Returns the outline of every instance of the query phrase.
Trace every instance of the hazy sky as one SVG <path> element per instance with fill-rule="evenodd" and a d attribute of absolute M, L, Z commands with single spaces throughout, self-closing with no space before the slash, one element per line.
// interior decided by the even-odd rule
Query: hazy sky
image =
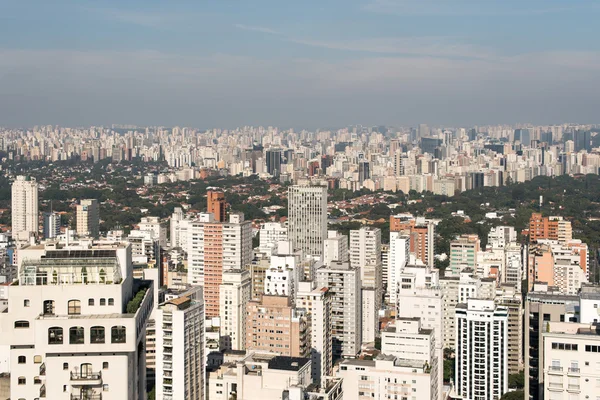
<path fill-rule="evenodd" d="M 95 1 L 73 0 L 14 1 L 0 0 L 0 125 L 29 126 L 36 124 L 84 125 L 98 124 L 183 125 L 204 128 L 262 124 L 286 127 L 329 127 L 356 124 L 412 125 L 420 123 L 455 125 L 527 122 L 539 123 L 600 122 L 600 1 L 507 0 L 295 0 Z"/>

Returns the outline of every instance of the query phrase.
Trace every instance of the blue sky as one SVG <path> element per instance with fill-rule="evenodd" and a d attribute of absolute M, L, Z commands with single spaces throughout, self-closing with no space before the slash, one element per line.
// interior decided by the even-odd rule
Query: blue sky
<path fill-rule="evenodd" d="M 424 0 L 266 1 L 256 0 L 182 1 L 83 1 L 0 1 L 0 125 L 29 126 L 36 124 L 84 125 L 119 123 L 146 125 L 183 125 L 204 128 L 262 124 L 301 128 L 338 127 L 353 124 L 413 125 L 420 123 L 449 126 L 525 122 L 547 124 L 566 122 L 597 123 L 600 90 L 600 44 L 597 23 L 600 13 L 600 1 L 507 0 Z"/>

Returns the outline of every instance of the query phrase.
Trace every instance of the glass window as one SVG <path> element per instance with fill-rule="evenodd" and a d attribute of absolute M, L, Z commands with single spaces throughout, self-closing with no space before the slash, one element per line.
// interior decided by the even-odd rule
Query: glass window
<path fill-rule="evenodd" d="M 81 302 L 78 300 L 70 300 L 68 303 L 68 314 L 71 315 L 80 315 L 81 313 Z"/>
<path fill-rule="evenodd" d="M 63 363 L 63 370 L 68 370 L 69 366 L 68 363 Z"/>
<path fill-rule="evenodd" d="M 42 356 L 38 355 L 35 355 L 34 358 L 34 363 L 37 364 L 43 363 L 42 362 Z"/>
<path fill-rule="evenodd" d="M 22 356 L 18 356 L 18 364 L 25 364 L 26 362 L 26 356 L 20 355 Z"/>
<path fill-rule="evenodd" d="M 52 300 L 45 300 L 43 304 L 43 313 L 46 314 L 54 314 L 54 301 Z"/>
<path fill-rule="evenodd" d="M 113 298 L 109 298 L 108 301 L 108 305 L 110 306 L 114 306 L 114 300 Z"/>
<path fill-rule="evenodd" d="M 94 306 L 94 299 L 92 298 L 91 297 L 88 301 L 88 306 Z"/>
<path fill-rule="evenodd" d="M 109 363 L 107 362 L 103 362 L 103 367 L 101 368 L 106 369 L 110 368 L 109 367 Z"/>
<path fill-rule="evenodd" d="M 48 344 L 63 344 L 63 329 L 60 327 L 50 327 L 48 331 Z"/>
<path fill-rule="evenodd" d="M 69 343 L 72 344 L 84 344 L 84 328 L 82 327 L 71 327 L 69 330 Z"/>
<path fill-rule="evenodd" d="M 18 384 L 21 385 L 26 385 L 26 378 L 24 377 L 19 377 L 18 380 Z"/>
<path fill-rule="evenodd" d="M 111 342 L 114 343 L 125 343 L 126 341 L 126 328 L 123 326 L 115 326 L 111 328 Z"/>
<path fill-rule="evenodd" d="M 28 321 L 15 321 L 14 326 L 14 328 L 19 329 L 25 328 L 29 328 L 30 325 Z"/>
<path fill-rule="evenodd" d="M 90 342 L 93 343 L 105 343 L 105 328 L 100 326 L 95 326 L 91 328 L 90 333 Z"/>
<path fill-rule="evenodd" d="M 25 299 L 24 302 L 24 307 L 30 307 L 30 301 L 29 299 Z"/>
<path fill-rule="evenodd" d="M 100 300 L 100 306 L 105 306 L 106 304 L 106 299 L 102 298 Z"/>

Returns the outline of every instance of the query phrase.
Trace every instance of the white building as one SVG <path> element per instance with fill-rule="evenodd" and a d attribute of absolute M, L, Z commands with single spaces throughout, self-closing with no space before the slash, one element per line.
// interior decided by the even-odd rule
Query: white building
<path fill-rule="evenodd" d="M 379 332 L 378 328 L 379 322 L 379 309 L 381 301 L 380 291 L 373 287 L 362 287 L 361 291 L 362 309 L 361 313 L 362 317 L 362 343 L 374 343 Z"/>
<path fill-rule="evenodd" d="M 298 185 L 290 186 L 288 193 L 288 236 L 293 242 L 295 248 L 301 249 L 303 254 L 307 255 L 320 256 L 323 252 L 323 243 L 327 236 L 327 186 L 322 186 L 310 185 L 308 181 L 303 181 Z"/>
<path fill-rule="evenodd" d="M 301 252 L 292 252 L 292 242 L 288 240 L 277 242 L 276 254 L 271 255 L 269 267 L 265 270 L 264 287 L 264 294 L 280 296 L 290 296 L 294 301 L 298 283 L 304 278 L 304 267 L 302 264 Z"/>
<path fill-rule="evenodd" d="M 327 232 L 327 237 L 324 241 L 323 250 L 323 256 L 322 258 L 325 265 L 327 265 L 333 261 L 346 262 L 348 261 L 348 237 L 342 234 L 337 231 L 331 231 L 331 230 Z"/>
<path fill-rule="evenodd" d="M 247 315 L 246 306 L 251 298 L 251 280 L 250 273 L 246 270 L 237 269 L 224 271 L 221 285 L 220 286 L 220 320 L 221 344 L 225 349 L 238 350 L 245 350 L 246 326 Z"/>
<path fill-rule="evenodd" d="M 187 234 L 191 220 L 187 219 L 183 211 L 180 207 L 176 207 L 171 217 L 170 222 L 170 246 L 173 248 L 181 247 L 182 248 L 187 248 Z"/>
<path fill-rule="evenodd" d="M 50 239 L 58 237 L 60 235 L 61 219 L 60 214 L 53 212 L 47 212 L 43 214 L 43 235 L 44 239 Z"/>
<path fill-rule="evenodd" d="M 195 287 L 189 291 L 184 293 L 178 297 L 166 301 L 158 307 L 155 314 L 156 326 L 156 399 L 163 400 L 188 399 L 193 400 L 201 400 L 205 398 L 204 393 L 205 388 L 204 309 L 201 287 Z"/>
<path fill-rule="evenodd" d="M 143 231 L 151 232 L 153 239 L 157 239 L 161 247 L 166 247 L 167 241 L 166 226 L 160 222 L 160 218 L 153 216 L 146 217 L 142 217 L 141 221 L 138 225 L 138 230 Z"/>
<path fill-rule="evenodd" d="M 341 364 L 338 373 L 338 377 L 342 378 L 342 383 L 345 400 L 373 399 L 378 400 L 401 399 L 438 400 L 436 375 L 431 373 L 430 365 L 419 360 L 405 360 L 392 355 L 381 354 L 374 360 L 344 360 Z"/>
<path fill-rule="evenodd" d="M 381 232 L 380 228 L 362 227 L 358 230 L 350 230 L 350 251 L 349 249 L 351 267 L 360 269 L 362 285 L 364 287 L 377 288 L 381 288 L 382 284 L 381 259 Z"/>
<path fill-rule="evenodd" d="M 24 176 L 17 176 L 12 185 L 11 210 L 12 225 L 11 226 L 13 239 L 19 241 L 28 241 L 31 234 L 37 235 L 39 227 L 38 216 L 38 184 L 35 179 Z"/>
<path fill-rule="evenodd" d="M 312 371 L 312 378 L 315 383 L 321 382 L 327 376 L 331 376 L 332 372 L 332 334 L 331 330 L 332 326 L 331 321 L 332 297 L 327 287 L 312 289 L 312 282 L 300 282 L 296 300 L 296 307 L 306 309 L 308 318 L 310 319 L 311 341 L 310 345 L 311 349 Z"/>
<path fill-rule="evenodd" d="M 77 235 L 81 237 L 89 237 L 96 238 L 99 234 L 99 207 L 97 199 L 82 199 L 76 209 L 76 213 Z"/>
<path fill-rule="evenodd" d="M 0 313 L 0 346 L 10 346 L 9 352 L 11 379 L 11 398 L 18 399 L 48 398 L 57 400 L 79 398 L 146 399 L 146 381 L 144 341 L 146 323 L 153 306 L 152 282 L 133 280 L 130 245 L 119 243 L 86 243 L 68 245 L 54 243 L 27 247 L 20 250 L 19 280 L 9 288 L 9 308 Z"/>
<path fill-rule="evenodd" d="M 126 240 L 131 244 L 132 250 L 132 260 L 134 264 L 152 264 L 156 266 L 161 266 L 161 247 L 158 238 L 154 238 L 150 231 L 132 230 Z"/>
<path fill-rule="evenodd" d="M 398 277 L 408 263 L 410 251 L 410 241 L 408 236 L 404 236 L 397 232 L 390 232 L 390 240 L 388 260 L 388 278 L 387 291 L 390 304 L 397 304 Z"/>
<path fill-rule="evenodd" d="M 508 391 L 508 313 L 507 309 L 496 305 L 493 300 L 469 299 L 466 304 L 462 303 L 456 306 L 456 355 L 455 386 L 456 394 L 459 398 L 471 400 L 482 399 L 497 400 Z"/>
<path fill-rule="evenodd" d="M 333 345 L 332 349 L 334 357 L 354 358 L 360 351 L 362 340 L 362 307 L 359 271 L 351 267 L 349 263 L 333 262 L 328 266 L 323 266 L 316 271 L 316 287 L 320 288 L 327 287 L 332 294 L 332 327 Z"/>
<path fill-rule="evenodd" d="M 288 240 L 288 232 L 287 225 L 283 223 L 275 222 L 268 222 L 261 225 L 259 232 L 259 251 L 267 254 L 271 254 L 277 247 L 277 242 Z"/>
<path fill-rule="evenodd" d="M 511 243 L 517 242 L 517 234 L 514 227 L 508 226 L 496 226 L 491 229 L 488 235 L 488 247 L 495 248 L 503 248 L 507 247 Z"/>

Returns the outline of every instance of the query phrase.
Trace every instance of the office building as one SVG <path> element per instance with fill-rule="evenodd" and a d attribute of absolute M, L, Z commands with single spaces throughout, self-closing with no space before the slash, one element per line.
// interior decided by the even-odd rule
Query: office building
<path fill-rule="evenodd" d="M 53 212 L 45 212 L 43 215 L 43 235 L 44 239 L 52 239 L 57 237 L 60 235 L 61 219 L 60 214 Z"/>
<path fill-rule="evenodd" d="M 201 287 L 195 287 L 173 299 L 168 300 L 158 306 L 155 312 L 156 328 L 156 398 L 166 400 L 184 399 L 201 400 L 205 398 L 204 393 L 205 389 L 204 308 Z"/>
<path fill-rule="evenodd" d="M 263 295 L 260 301 L 253 300 L 247 303 L 246 344 L 246 350 L 253 351 L 266 351 L 292 357 L 308 357 L 310 353 L 310 340 L 309 323 L 305 309 L 298 309 L 288 296 L 277 296 Z"/>
<path fill-rule="evenodd" d="M 333 343 L 332 350 L 334 358 L 354 358 L 360 351 L 362 340 L 362 306 L 360 284 L 360 272 L 348 263 L 333 262 L 329 265 L 319 268 L 316 272 L 316 287 L 320 288 L 327 287 L 332 297 L 332 314 L 331 318 Z"/>
<path fill-rule="evenodd" d="M 77 235 L 80 237 L 86 237 L 97 238 L 99 235 L 99 207 L 97 199 L 85 199 L 80 201 L 80 203 L 76 209 L 76 217 Z"/>
<path fill-rule="evenodd" d="M 235 269 L 223 271 L 222 283 L 220 285 L 220 322 L 221 344 L 224 349 L 237 350 L 245 350 L 246 338 L 247 305 L 251 297 L 251 282 L 250 273 L 246 270 Z"/>
<path fill-rule="evenodd" d="M 504 308 L 496 305 L 493 300 L 470 299 L 465 303 L 458 304 L 456 308 L 456 336 L 457 346 L 456 350 L 455 391 L 459 398 L 472 400 L 477 399 L 497 400 L 508 391 L 508 360 L 507 356 L 508 324 L 508 311 Z"/>
<path fill-rule="evenodd" d="M 38 184 L 35 179 L 24 176 L 17 176 L 12 185 L 11 210 L 12 225 L 11 226 L 13 239 L 17 241 L 28 241 L 31 235 L 37 235 L 39 227 L 38 216 Z"/>
<path fill-rule="evenodd" d="M 323 249 L 324 241 L 327 237 L 327 186 L 312 185 L 305 181 L 300 184 L 289 187 L 288 195 L 288 238 L 293 241 L 294 247 L 300 249 L 304 255 L 319 256 L 323 254 Z"/>
<path fill-rule="evenodd" d="M 280 175 L 281 171 L 282 149 L 271 149 L 266 151 L 266 162 L 267 172 L 274 177 L 278 177 Z"/>
<path fill-rule="evenodd" d="M 47 398 L 52 399 L 71 399 L 100 398 L 141 400 L 146 398 L 146 357 L 144 348 L 146 323 L 152 310 L 154 291 L 151 281 L 140 281 L 133 278 L 129 244 L 80 242 L 68 244 L 51 242 L 44 245 L 30 245 L 19 250 L 19 280 L 11 285 L 9 295 L 10 308 L 0 311 L 0 346 L 8 348 L 10 375 L 10 398 L 17 399 Z"/>

